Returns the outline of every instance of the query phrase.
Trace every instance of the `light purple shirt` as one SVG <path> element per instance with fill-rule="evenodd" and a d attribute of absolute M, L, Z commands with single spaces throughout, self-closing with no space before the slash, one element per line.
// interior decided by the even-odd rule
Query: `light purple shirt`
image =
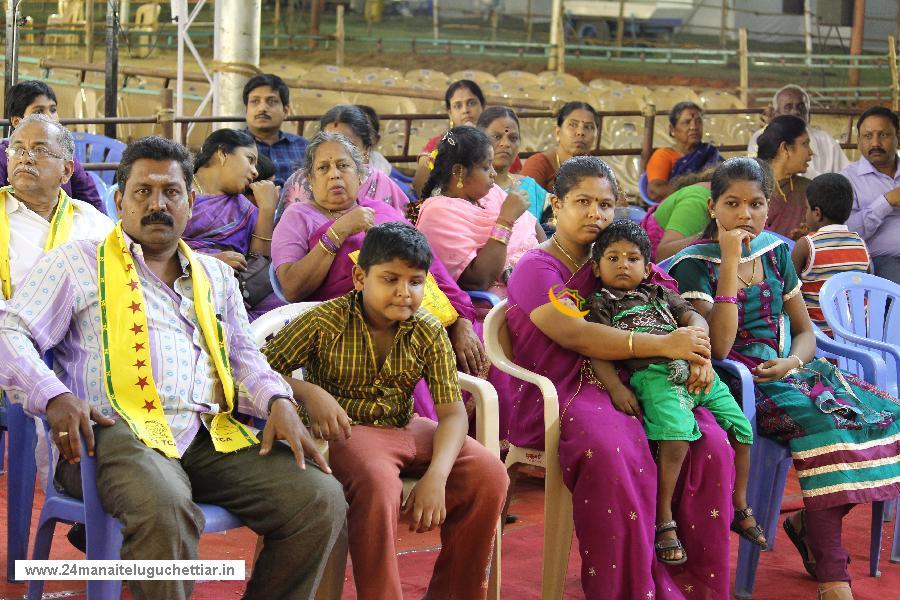
<path fill-rule="evenodd" d="M 866 243 L 871 256 L 900 256 L 900 209 L 890 205 L 884 196 L 893 189 L 900 187 L 900 161 L 893 177 L 881 173 L 864 157 L 846 167 L 841 173 L 851 181 L 854 192 L 854 201 L 851 214 L 846 224 L 850 230 L 859 233 Z"/>
<path fill-rule="evenodd" d="M 35 415 L 45 413 L 48 400 L 69 391 L 111 418 L 119 416 L 110 405 L 104 384 L 97 274 L 97 241 L 79 240 L 62 245 L 43 256 L 4 308 L 0 306 L 0 386 L 9 392 L 9 397 Z M 191 277 L 183 275 L 176 280 L 172 290 L 151 271 L 144 261 L 141 246 L 127 237 L 145 298 L 153 378 L 179 452 L 183 454 L 203 422 L 208 428 L 207 416 L 220 412 L 213 395 L 218 377 L 196 317 Z M 224 327 L 234 381 L 242 393 L 237 394 L 238 411 L 266 418 L 269 399 L 276 395 L 292 395 L 289 387 L 278 374 L 272 371 L 254 342 L 240 292 L 230 267 L 219 260 L 196 254 L 210 281 L 214 308 Z M 42 353 L 54 348 L 55 373 L 47 368 L 35 347 Z M 189 273 L 189 263 L 179 250 L 178 256 L 185 273 Z"/>

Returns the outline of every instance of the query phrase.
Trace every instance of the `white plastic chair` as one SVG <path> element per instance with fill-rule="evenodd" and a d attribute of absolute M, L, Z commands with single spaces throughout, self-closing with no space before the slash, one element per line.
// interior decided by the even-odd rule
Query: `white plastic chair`
<path fill-rule="evenodd" d="M 491 309 L 485 320 L 484 327 L 485 348 L 491 363 L 501 371 L 538 387 L 543 397 L 544 411 L 545 440 L 544 449 L 521 448 L 511 445 L 505 463 L 513 478 L 519 465 L 524 464 L 544 468 L 545 474 L 544 541 L 541 598 L 545 600 L 561 599 L 563 595 L 573 530 L 573 519 L 572 494 L 564 484 L 558 453 L 560 433 L 558 396 L 555 386 L 548 378 L 529 371 L 515 364 L 511 359 L 511 346 L 506 321 L 507 300 L 503 300 Z"/>
<path fill-rule="evenodd" d="M 470 393 L 475 403 L 476 425 L 476 439 L 495 456 L 500 457 L 499 436 L 499 414 L 497 394 L 493 386 L 484 380 L 459 372 L 459 381 L 461 389 Z M 299 302 L 280 307 L 266 313 L 254 321 L 251 325 L 255 341 L 260 348 L 276 333 L 295 318 L 320 303 L 316 302 Z M 347 555 L 347 547 L 341 551 L 336 547 L 324 573 L 317 598 L 339 600 L 342 594 Z M 496 525 L 494 551 L 491 563 L 491 573 L 489 584 L 488 598 L 492 600 L 500 600 L 500 585 L 502 518 Z M 414 478 L 403 478 L 403 494 L 405 498 L 419 479 Z M 321 442 L 324 446 L 323 455 L 327 457 L 327 442 Z M 301 373 L 297 371 L 292 376 L 300 377 Z"/>

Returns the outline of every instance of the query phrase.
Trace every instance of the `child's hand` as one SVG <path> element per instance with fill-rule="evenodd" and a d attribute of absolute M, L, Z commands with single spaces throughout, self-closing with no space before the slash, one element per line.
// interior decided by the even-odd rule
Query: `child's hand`
<path fill-rule="evenodd" d="M 690 363 L 690 376 L 686 384 L 688 390 L 691 394 L 710 393 L 715 378 L 715 374 L 711 362 L 707 360 L 702 363 Z"/>
<path fill-rule="evenodd" d="M 416 483 L 402 508 L 402 513 L 410 516 L 410 523 L 409 530 L 419 533 L 430 531 L 443 524 L 446 518 L 446 512 L 445 493 L 446 481 L 442 481 L 439 477 L 432 477 L 427 471 L 424 476 Z"/>
<path fill-rule="evenodd" d="M 641 416 L 641 411 L 640 406 L 633 392 L 627 387 L 623 385 L 611 390 L 609 390 L 614 407 L 619 411 L 631 416 Z"/>
<path fill-rule="evenodd" d="M 304 395 L 302 400 L 310 419 L 310 430 L 315 437 L 331 441 L 351 438 L 351 422 L 346 413 L 333 396 L 317 386 Z"/>

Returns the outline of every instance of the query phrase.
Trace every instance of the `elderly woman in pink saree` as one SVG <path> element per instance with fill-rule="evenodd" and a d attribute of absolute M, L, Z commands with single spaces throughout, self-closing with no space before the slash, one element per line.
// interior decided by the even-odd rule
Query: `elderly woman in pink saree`
<path fill-rule="evenodd" d="M 636 333 L 629 348 L 629 333 L 563 314 L 547 300 L 550 290 L 569 290 L 586 299 L 598 285 L 587 260 L 596 234 L 612 221 L 617 193 L 615 178 L 607 165 L 596 158 L 585 156 L 567 160 L 559 170 L 551 203 L 558 227 L 554 237 L 522 256 L 509 280 L 507 317 L 515 363 L 552 379 L 559 393 L 561 431 L 559 457 L 566 486 L 572 491 L 575 527 L 582 562 L 581 583 L 587 600 L 615 598 L 642 599 L 727 599 L 729 595 L 729 527 L 732 509 L 733 457 L 725 435 L 705 408 L 694 409 L 703 437 L 691 444 L 673 500 L 674 512 L 689 559 L 683 566 L 670 567 L 657 560 L 654 553 L 654 530 L 657 476 L 651 448 L 638 418 L 626 414 L 614 405 L 609 392 L 595 383 L 584 356 L 608 360 L 656 356 L 689 359 L 698 355 L 709 357 L 709 339 L 695 331 L 682 328 L 664 336 Z M 540 392 L 530 384 L 518 385 L 509 441 L 520 447 L 543 447 L 543 411 Z M 674 282 L 659 270 L 651 272 L 653 282 L 673 286 Z"/>
<path fill-rule="evenodd" d="M 283 293 L 289 301 L 328 300 L 349 292 L 353 287 L 351 276 L 354 252 L 360 249 L 366 230 L 376 224 L 392 221 L 407 221 L 401 212 L 384 203 L 362 196 L 359 181 L 363 165 L 359 150 L 344 136 L 337 133 L 319 132 L 307 147 L 305 169 L 313 175 L 308 181 L 309 199 L 289 206 L 275 228 L 272 243 L 272 262 Z M 484 349 L 474 328 L 475 310 L 467 294 L 460 289 L 436 257 L 430 271 L 438 285 L 458 315 L 447 328 L 460 370 L 473 374 L 481 373 L 486 363 Z M 436 418 L 425 383 L 421 381 L 416 390 L 415 410 L 419 415 Z"/>
<path fill-rule="evenodd" d="M 338 105 L 329 110 L 320 120 L 320 131 L 339 133 L 346 137 L 363 153 L 365 172 L 360 188 L 360 196 L 383 202 L 402 212 L 406 209 L 409 199 L 403 191 L 388 175 L 369 165 L 369 155 L 375 145 L 377 135 L 365 113 L 355 105 Z M 280 219 L 288 205 L 300 201 L 310 201 L 310 196 L 306 184 L 307 175 L 305 169 L 298 169 L 285 181 L 276 211 L 276 222 Z"/>
<path fill-rule="evenodd" d="M 513 267 L 523 254 L 547 238 L 537 220 L 528 210 L 530 204 L 527 194 L 520 194 L 514 191 L 508 194 L 494 183 L 493 146 L 488 137 L 480 130 L 469 127 L 458 127 L 450 130 L 440 142 L 431 175 L 422 191 L 427 198 L 420 206 L 416 226 L 425 235 L 434 251 L 463 289 L 487 291 L 506 298 L 506 281 Z"/>

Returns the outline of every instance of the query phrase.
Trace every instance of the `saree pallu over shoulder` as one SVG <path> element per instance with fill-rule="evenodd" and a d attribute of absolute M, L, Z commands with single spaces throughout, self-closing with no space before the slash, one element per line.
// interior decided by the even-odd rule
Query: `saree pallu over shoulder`
<path fill-rule="evenodd" d="M 199 251 L 231 249 L 245 255 L 249 252 L 251 235 L 257 225 L 258 209 L 251 201 L 241 194 L 233 195 L 219 194 L 221 195 L 203 195 L 196 197 L 191 217 L 182 236 L 183 240 L 192 248 Z"/>
<path fill-rule="evenodd" d="M 706 142 L 699 144 L 695 149 L 676 160 L 669 176 L 669 180 L 682 175 L 699 172 L 711 167 L 724 160 L 717 148 Z"/>

